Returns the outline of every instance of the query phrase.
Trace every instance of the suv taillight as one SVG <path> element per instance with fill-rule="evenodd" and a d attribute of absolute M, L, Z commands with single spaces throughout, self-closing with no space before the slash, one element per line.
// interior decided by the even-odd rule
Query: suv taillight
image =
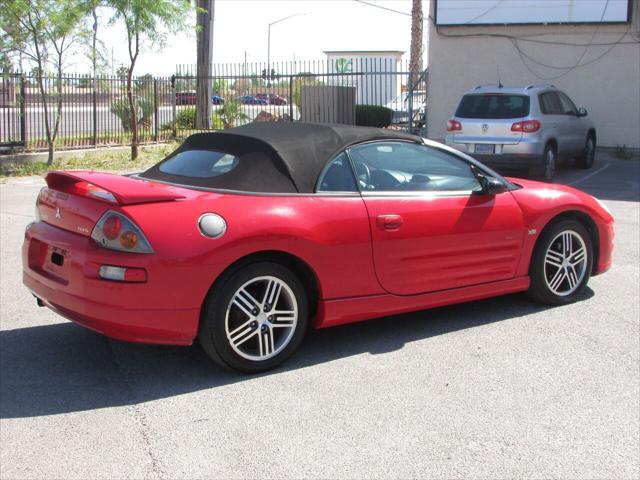
<path fill-rule="evenodd" d="M 527 120 L 513 123 L 511 127 L 511 131 L 515 132 L 532 133 L 539 131 L 541 127 L 541 123 L 537 120 Z"/>
<path fill-rule="evenodd" d="M 112 211 L 107 211 L 100 219 L 92 231 L 91 237 L 99 246 L 110 249 L 115 250 L 134 253 L 154 253 L 149 243 L 139 227 L 132 222 L 128 217 L 119 213 Z"/>
<path fill-rule="evenodd" d="M 449 119 L 447 123 L 447 131 L 460 131 L 462 130 L 462 126 L 460 122 L 456 120 L 452 119 Z"/>

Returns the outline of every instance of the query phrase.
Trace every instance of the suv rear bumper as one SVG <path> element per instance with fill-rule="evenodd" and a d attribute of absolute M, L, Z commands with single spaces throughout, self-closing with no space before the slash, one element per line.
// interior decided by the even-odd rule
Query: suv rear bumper
<path fill-rule="evenodd" d="M 497 169 L 544 169 L 544 149 L 539 141 L 532 139 L 529 141 L 522 141 L 516 144 L 495 144 L 496 153 L 492 154 L 479 154 L 474 151 L 476 143 L 454 141 L 452 135 L 447 135 L 445 142 L 447 145 L 471 156 L 490 167 Z"/>
<path fill-rule="evenodd" d="M 544 156 L 536 154 L 495 154 L 491 155 L 481 154 L 472 154 L 473 157 L 482 163 L 497 169 L 502 168 L 506 169 L 513 168 L 525 168 L 529 169 L 534 168 L 544 168 Z"/>
<path fill-rule="evenodd" d="M 134 342 L 161 344 L 190 345 L 196 335 L 200 312 L 198 308 L 181 308 L 179 304 L 169 308 L 160 304 L 160 298 L 169 296 L 183 280 L 181 275 L 175 275 L 172 284 L 166 277 L 158 278 L 156 260 L 147 255 L 141 260 L 139 255 L 115 252 L 100 248 L 90 238 L 60 229 L 43 222 L 34 222 L 27 227 L 22 250 L 23 272 L 23 283 L 42 303 L 67 319 L 112 338 Z M 127 267 L 144 267 L 149 275 L 146 283 L 129 283 L 105 280 L 98 277 L 99 265 L 119 265 Z M 66 252 L 63 266 L 58 273 L 45 266 L 44 262 L 51 246 Z"/>

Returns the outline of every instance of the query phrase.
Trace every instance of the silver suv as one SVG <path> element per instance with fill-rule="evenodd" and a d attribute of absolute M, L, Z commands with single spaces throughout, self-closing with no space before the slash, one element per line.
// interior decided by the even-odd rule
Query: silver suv
<path fill-rule="evenodd" d="M 578 108 L 566 94 L 552 85 L 531 85 L 524 87 L 504 87 L 500 85 L 479 86 L 464 94 L 453 118 L 448 121 L 446 140 L 447 144 L 476 158 L 480 161 L 498 170 L 527 169 L 531 176 L 547 181 L 552 181 L 558 160 L 575 159 L 578 167 L 588 169 L 593 165 L 596 143 L 596 131 L 584 108 Z"/>

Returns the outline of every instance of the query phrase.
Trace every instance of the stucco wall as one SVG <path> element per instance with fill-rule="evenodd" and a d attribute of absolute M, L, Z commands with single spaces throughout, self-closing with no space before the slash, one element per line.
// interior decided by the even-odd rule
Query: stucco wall
<path fill-rule="evenodd" d="M 596 125 L 599 146 L 626 146 L 640 149 L 640 44 L 638 0 L 634 2 L 631 25 L 581 25 L 449 27 L 429 28 L 428 137 L 442 140 L 446 132 L 446 122 L 452 115 L 463 93 L 480 84 L 496 84 L 498 65 L 502 83 L 507 86 L 550 83 L 564 90 L 578 106 L 586 108 Z M 580 62 L 590 64 L 572 70 L 559 78 L 544 80 L 565 73 L 567 69 L 552 69 L 533 62 L 538 62 L 559 67 L 574 66 L 586 50 L 583 45 L 592 43 Z M 499 34 L 548 42 L 574 43 L 578 45 L 542 44 L 529 42 L 507 38 L 476 36 L 484 34 Z M 533 59 L 522 58 L 517 45 L 523 54 Z M 620 42 L 616 45 L 594 45 Z"/>

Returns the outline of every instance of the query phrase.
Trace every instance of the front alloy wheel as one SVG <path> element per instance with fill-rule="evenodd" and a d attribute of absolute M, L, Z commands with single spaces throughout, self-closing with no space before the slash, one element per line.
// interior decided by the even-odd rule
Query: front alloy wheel
<path fill-rule="evenodd" d="M 584 241 L 580 235 L 574 231 L 567 230 L 560 233 L 553 239 L 546 252 L 544 264 L 544 275 L 546 284 L 550 291 L 559 296 L 568 296 L 575 292 L 585 275 L 587 264 L 586 246 Z"/>
<path fill-rule="evenodd" d="M 570 303 L 578 298 L 588 281 L 592 267 L 593 255 L 591 238 L 588 232 L 580 222 L 572 219 L 563 219 L 551 225 L 544 230 L 536 245 L 530 267 L 530 275 L 531 283 L 528 293 L 532 298 L 543 303 L 556 305 Z"/>
<path fill-rule="evenodd" d="M 306 293 L 302 284 L 295 274 L 280 264 L 267 262 L 251 264 L 222 276 L 209 293 L 202 311 L 198 339 L 204 350 L 214 361 L 222 366 L 250 373 L 265 371 L 276 367 L 288 358 L 295 350 L 305 334 L 308 322 L 307 313 L 308 309 Z"/>

